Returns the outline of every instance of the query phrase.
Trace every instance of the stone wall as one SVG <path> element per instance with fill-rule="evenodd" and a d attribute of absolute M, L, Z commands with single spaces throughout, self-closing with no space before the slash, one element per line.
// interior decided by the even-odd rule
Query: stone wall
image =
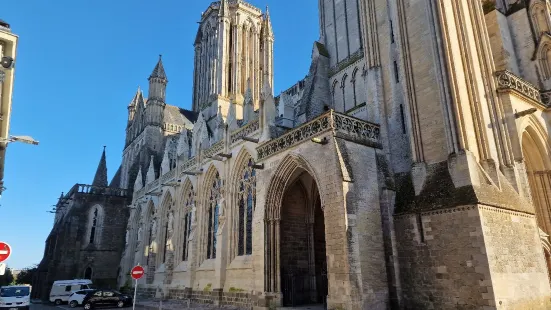
<path fill-rule="evenodd" d="M 486 254 L 489 259 L 489 268 L 492 281 L 483 283 L 488 287 L 488 297 L 494 297 L 496 306 L 500 309 L 522 310 L 527 309 L 551 309 L 550 285 L 535 216 L 522 213 L 499 209 L 487 206 L 479 206 L 479 211 L 482 228 L 476 232 L 484 237 Z"/>

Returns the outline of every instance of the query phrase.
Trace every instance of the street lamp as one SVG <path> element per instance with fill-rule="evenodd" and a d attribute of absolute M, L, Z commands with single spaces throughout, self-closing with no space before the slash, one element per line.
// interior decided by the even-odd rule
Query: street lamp
<path fill-rule="evenodd" d="M 39 141 L 37 141 L 31 137 L 29 136 L 11 136 L 8 138 L 0 138 L 0 143 L 3 142 L 3 143 L 20 142 L 28 144 L 37 145 L 39 144 Z"/>
<path fill-rule="evenodd" d="M 13 68 L 14 64 L 14 60 L 12 57 L 8 56 L 2 56 L 4 57 L 0 58 L 0 67 L 3 69 L 9 69 Z M 2 70 L 0 70 L 0 83 L 4 82 L 6 77 L 6 73 Z"/>

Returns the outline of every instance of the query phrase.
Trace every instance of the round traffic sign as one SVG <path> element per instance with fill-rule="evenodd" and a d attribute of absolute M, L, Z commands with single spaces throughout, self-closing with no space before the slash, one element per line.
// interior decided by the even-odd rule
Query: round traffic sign
<path fill-rule="evenodd" d="M 11 253 L 11 248 L 8 244 L 4 242 L 0 242 L 0 262 L 4 262 L 5 261 L 10 257 Z"/>
<path fill-rule="evenodd" d="M 138 265 L 133 268 L 132 267 L 131 274 L 132 278 L 136 280 L 140 279 L 143 275 L 144 275 L 145 271 L 143 267 Z"/>

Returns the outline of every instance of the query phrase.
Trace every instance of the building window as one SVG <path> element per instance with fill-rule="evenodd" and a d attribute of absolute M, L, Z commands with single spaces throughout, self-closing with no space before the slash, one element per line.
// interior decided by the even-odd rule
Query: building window
<path fill-rule="evenodd" d="M 166 255 L 168 246 L 169 232 L 169 224 L 170 226 L 169 220 L 171 212 L 171 208 L 172 207 L 168 206 L 168 210 L 166 215 L 165 222 L 164 238 L 163 243 L 163 251 L 162 262 L 165 263 L 166 261 Z M 169 201 L 170 204 L 172 204 L 172 201 Z"/>
<path fill-rule="evenodd" d="M 397 83 L 399 83 L 399 74 L 398 65 L 396 61 L 394 61 L 393 64 L 394 69 L 395 81 Z"/>
<path fill-rule="evenodd" d="M 194 203 L 194 193 L 193 186 L 190 186 L 188 192 L 187 190 L 187 195 L 184 196 L 184 221 L 183 226 L 184 228 L 183 233 L 182 256 L 182 261 L 188 261 L 189 248 L 188 244 L 189 242 L 189 238 L 191 233 L 192 215 Z"/>
<path fill-rule="evenodd" d="M 92 225 L 91 228 L 90 232 L 89 241 L 90 244 L 94 243 L 95 239 L 97 225 L 98 215 L 98 209 L 96 208 L 93 213 Z"/>
<path fill-rule="evenodd" d="M 254 163 L 250 158 L 247 164 L 242 171 L 241 179 L 239 184 L 238 203 L 238 256 L 247 255 L 252 255 L 252 220 L 256 202 L 256 172 L 253 167 Z"/>
<path fill-rule="evenodd" d="M 218 229 L 218 219 L 219 207 L 218 203 L 220 196 L 220 187 L 221 183 L 218 171 L 214 177 L 210 186 L 209 200 L 207 204 L 208 209 L 207 238 L 207 259 L 212 259 L 216 258 L 216 252 L 217 238 L 216 233 Z"/>

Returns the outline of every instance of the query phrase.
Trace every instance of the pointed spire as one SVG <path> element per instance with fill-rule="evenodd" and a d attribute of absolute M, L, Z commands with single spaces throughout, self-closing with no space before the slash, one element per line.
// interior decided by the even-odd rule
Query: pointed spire
<path fill-rule="evenodd" d="M 169 137 L 166 142 L 164 151 L 163 158 L 161 165 L 161 171 L 160 175 L 163 175 L 169 172 L 170 170 L 170 158 L 171 144 L 171 140 Z"/>
<path fill-rule="evenodd" d="M 162 59 L 162 55 L 159 55 L 159 60 L 149 78 L 149 79 L 154 78 L 158 78 L 167 80 L 167 77 L 163 66 Z"/>
<path fill-rule="evenodd" d="M 136 107 L 137 103 L 138 102 L 141 91 L 141 89 L 139 85 L 138 88 L 135 94 L 128 107 Z"/>
<path fill-rule="evenodd" d="M 265 81 L 262 91 L 262 101 L 260 109 L 260 126 L 262 133 L 260 138 L 260 142 L 268 141 L 272 138 L 271 135 L 272 129 L 275 125 L 276 112 L 275 102 L 272 89 L 268 81 Z"/>
<path fill-rule="evenodd" d="M 143 188 L 143 175 L 142 170 L 140 165 L 138 172 L 134 185 L 134 188 L 133 188 L 135 192 Z"/>
<path fill-rule="evenodd" d="M 148 169 L 146 177 L 146 184 L 148 184 L 154 181 L 155 179 L 154 160 L 154 155 L 151 155 L 150 163 Z"/>
<path fill-rule="evenodd" d="M 266 36 L 273 37 L 273 31 L 270 16 L 268 5 L 266 7 L 266 11 L 264 15 L 263 28 L 263 34 Z"/>
<path fill-rule="evenodd" d="M 103 152 L 92 184 L 94 186 L 107 187 L 108 185 L 107 175 L 106 154 L 105 150 L 106 146 L 104 146 Z"/>
<path fill-rule="evenodd" d="M 188 159 L 189 157 L 190 145 L 189 146 L 188 130 L 185 128 L 181 131 L 177 146 L 177 155 L 178 157 L 185 153 L 184 158 L 184 159 Z"/>
<path fill-rule="evenodd" d="M 226 120 L 228 125 L 228 129 L 230 133 L 238 129 L 239 127 L 237 123 L 236 108 L 235 103 L 230 98 L 230 103 L 227 118 Z"/>

